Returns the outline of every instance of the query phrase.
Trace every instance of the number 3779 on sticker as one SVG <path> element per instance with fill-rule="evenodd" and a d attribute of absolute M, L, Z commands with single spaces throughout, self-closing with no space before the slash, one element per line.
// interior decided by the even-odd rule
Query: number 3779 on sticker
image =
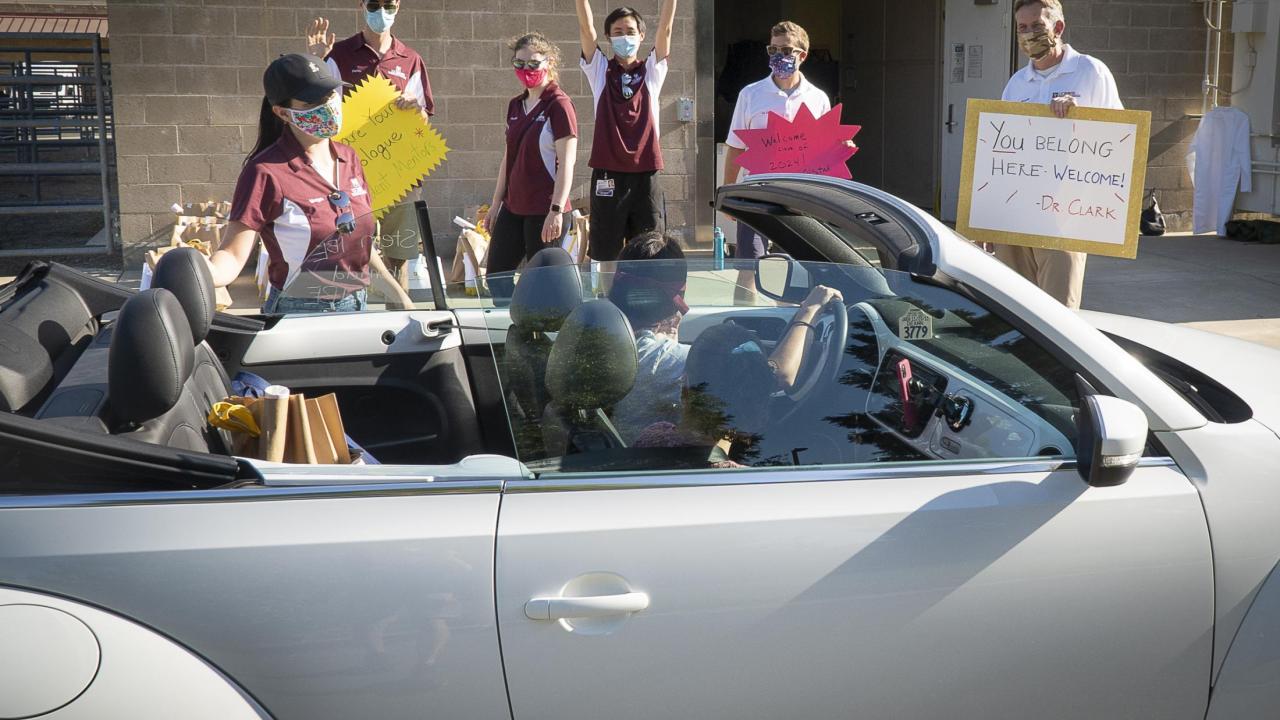
<path fill-rule="evenodd" d="M 901 339 L 908 340 L 927 340 L 933 338 L 933 318 L 922 310 L 912 309 L 901 317 L 898 323 L 898 334 Z"/>

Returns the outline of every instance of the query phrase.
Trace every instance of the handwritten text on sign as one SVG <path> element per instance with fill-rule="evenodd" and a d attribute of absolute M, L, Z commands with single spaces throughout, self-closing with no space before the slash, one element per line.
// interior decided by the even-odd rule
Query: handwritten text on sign
<path fill-rule="evenodd" d="M 814 174 L 850 178 L 847 161 L 858 149 L 850 143 L 861 127 L 856 125 L 844 125 L 840 123 L 842 107 L 838 105 L 819 118 L 815 118 L 807 106 L 802 103 L 793 121 L 770 111 L 766 128 L 736 130 L 735 134 L 747 147 L 737 162 L 751 174 L 780 173 Z"/>
<path fill-rule="evenodd" d="M 389 81 L 378 75 L 370 75 L 344 99 L 343 124 L 337 139 L 351 146 L 356 152 L 367 180 L 372 206 L 379 218 L 402 198 L 408 191 L 442 162 L 449 151 L 445 141 L 436 130 L 425 122 L 416 109 L 400 109 L 394 104 L 399 93 Z"/>
<path fill-rule="evenodd" d="M 1136 249 L 1137 221 L 1145 174 L 1150 115 L 1142 113 L 1074 108 L 1070 117 L 1058 120 L 1042 105 L 972 101 L 970 109 L 974 130 L 966 140 L 966 174 L 961 185 L 960 231 L 973 240 L 1082 251 L 1131 257 Z M 1000 106 L 997 110 L 980 109 L 974 113 L 973 102 Z"/>

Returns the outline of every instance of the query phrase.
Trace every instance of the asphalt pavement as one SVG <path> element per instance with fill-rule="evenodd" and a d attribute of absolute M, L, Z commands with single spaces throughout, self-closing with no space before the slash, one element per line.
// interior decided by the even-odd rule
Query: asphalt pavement
<path fill-rule="evenodd" d="M 1136 260 L 1091 256 L 1088 260 L 1082 308 L 1191 326 L 1280 348 L 1280 245 L 1245 243 L 1209 236 L 1176 235 L 1142 238 Z"/>

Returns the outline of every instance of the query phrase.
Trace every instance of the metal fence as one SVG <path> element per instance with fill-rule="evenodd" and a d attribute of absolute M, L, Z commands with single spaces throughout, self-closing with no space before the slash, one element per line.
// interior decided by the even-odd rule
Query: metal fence
<path fill-rule="evenodd" d="M 10 191 L 0 195 L 0 223 L 29 222 L 36 216 L 51 216 L 20 238 L 8 233 L 0 251 L 0 257 L 114 253 L 118 245 L 112 198 L 114 163 L 114 141 L 110 87 L 110 65 L 99 34 L 0 33 L 0 179 Z M 74 231 L 58 231 L 58 220 L 72 214 L 101 214 L 103 229 L 91 236 L 76 236 Z"/>

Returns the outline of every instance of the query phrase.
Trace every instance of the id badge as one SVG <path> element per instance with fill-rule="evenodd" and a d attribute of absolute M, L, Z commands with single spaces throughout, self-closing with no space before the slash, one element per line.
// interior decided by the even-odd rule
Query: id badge
<path fill-rule="evenodd" d="M 615 190 L 615 180 L 611 178 L 597 180 L 596 184 L 595 195 L 598 197 L 613 197 Z"/>

